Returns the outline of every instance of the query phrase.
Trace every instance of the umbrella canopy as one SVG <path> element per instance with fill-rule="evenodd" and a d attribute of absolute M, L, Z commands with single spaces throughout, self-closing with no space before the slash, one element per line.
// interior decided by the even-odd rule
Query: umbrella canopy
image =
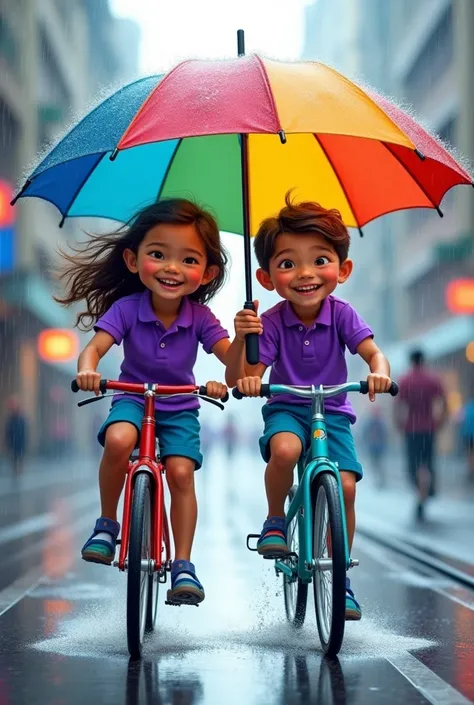
<path fill-rule="evenodd" d="M 347 227 L 361 227 L 378 216 L 401 209 L 419 207 L 437 208 L 447 190 L 458 184 L 471 184 L 471 177 L 438 142 L 401 109 L 373 92 L 367 92 L 332 69 L 320 63 L 281 63 L 253 55 L 232 60 L 183 62 L 165 76 L 151 76 L 127 85 L 104 101 L 71 130 L 34 170 L 18 196 L 35 196 L 53 202 L 64 217 L 91 216 L 127 221 L 138 209 L 160 198 L 191 197 L 213 210 L 222 230 L 239 233 L 244 231 L 242 191 L 241 135 L 247 135 L 248 214 L 250 233 L 255 234 L 261 220 L 282 208 L 286 191 L 293 188 L 298 199 L 315 200 L 324 206 L 339 209 Z"/>

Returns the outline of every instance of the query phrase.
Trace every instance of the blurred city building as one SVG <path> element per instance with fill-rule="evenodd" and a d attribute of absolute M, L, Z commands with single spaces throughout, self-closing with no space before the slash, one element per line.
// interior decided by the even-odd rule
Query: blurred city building
<path fill-rule="evenodd" d="M 442 371 L 449 391 L 451 409 L 455 413 L 463 400 L 473 394 L 474 365 L 467 360 L 466 347 L 474 338 L 474 315 L 453 315 L 446 303 L 447 285 L 454 280 L 474 278 L 474 194 L 471 189 L 459 187 L 447 194 L 441 206 L 444 217 L 429 209 L 415 209 L 384 217 L 365 227 L 363 239 L 354 231 L 352 251 L 356 266 L 353 275 L 340 294 L 348 298 L 371 324 L 391 361 L 394 377 L 406 368 L 409 349 L 416 346 L 424 349 L 430 362 Z M 418 120 L 468 159 L 474 159 L 474 93 L 471 86 L 474 69 L 474 3 L 468 0 L 319 0 L 307 7 L 305 40 L 302 57 L 330 64 L 359 83 L 367 83 L 376 90 L 412 107 Z"/>
<path fill-rule="evenodd" d="M 113 18 L 107 0 L 0 0 L 0 393 L 2 400 L 14 393 L 21 393 L 31 422 L 33 451 L 48 452 L 57 439 L 63 446 L 76 427 L 86 429 L 84 436 L 90 438 L 86 415 L 76 414 L 76 406 L 69 392 L 69 383 L 76 370 L 75 360 L 64 362 L 46 361 L 38 355 L 37 340 L 42 330 L 49 328 L 70 329 L 74 323 L 74 311 L 63 310 L 52 300 L 55 285 L 53 272 L 57 259 L 56 248 L 83 237 L 81 226 L 67 221 L 62 229 L 58 228 L 61 215 L 49 204 L 34 199 L 20 202 L 13 211 L 8 207 L 9 193 L 16 191 L 18 183 L 41 153 L 85 111 L 99 91 L 137 76 L 139 31 L 134 23 Z M 4 409 L 0 402 L 0 427 L 3 427 Z M 108 365 L 109 375 L 118 368 Z M 101 368 L 107 375 L 107 364 Z"/>

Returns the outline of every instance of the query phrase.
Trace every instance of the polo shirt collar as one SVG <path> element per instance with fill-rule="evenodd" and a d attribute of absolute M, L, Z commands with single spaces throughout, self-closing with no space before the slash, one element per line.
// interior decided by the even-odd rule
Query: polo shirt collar
<path fill-rule="evenodd" d="M 283 305 L 282 318 L 284 323 L 287 327 L 300 326 L 302 325 L 302 321 L 296 315 L 289 301 L 285 300 Z M 320 311 L 316 319 L 315 323 L 320 325 L 329 326 L 331 325 L 331 306 L 328 297 L 322 301 Z"/>
<path fill-rule="evenodd" d="M 139 304 L 138 317 L 141 322 L 152 322 L 156 323 L 158 319 L 153 309 L 151 301 L 151 291 L 147 289 L 142 293 Z M 180 327 L 185 328 L 191 326 L 192 322 L 192 307 L 188 298 L 184 297 L 182 301 L 178 317 L 171 328 Z"/>

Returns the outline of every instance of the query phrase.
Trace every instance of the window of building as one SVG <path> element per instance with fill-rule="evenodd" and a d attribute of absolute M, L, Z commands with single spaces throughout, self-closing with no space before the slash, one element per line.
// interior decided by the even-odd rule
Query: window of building
<path fill-rule="evenodd" d="M 16 71 L 18 67 L 18 51 L 16 39 L 4 15 L 0 12 L 0 55 L 5 61 L 12 71 Z"/>
<path fill-rule="evenodd" d="M 407 76 L 405 80 L 406 95 L 412 104 L 417 104 L 420 95 L 424 95 L 438 83 L 440 78 L 452 63 L 454 46 L 453 41 L 453 10 L 450 4 L 440 18 L 434 30 L 427 40 Z"/>

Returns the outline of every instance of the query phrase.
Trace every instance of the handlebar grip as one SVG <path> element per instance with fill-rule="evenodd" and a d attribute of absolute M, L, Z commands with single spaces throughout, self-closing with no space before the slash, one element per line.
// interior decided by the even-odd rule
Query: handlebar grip
<path fill-rule="evenodd" d="M 270 388 L 270 384 L 262 384 L 261 386 L 260 397 L 270 397 L 271 395 Z M 232 393 L 233 397 L 240 400 L 241 399 L 248 396 L 247 395 L 243 394 L 242 394 L 236 387 L 232 389 Z"/>
<path fill-rule="evenodd" d="M 207 387 L 203 385 L 202 384 L 199 388 L 198 393 L 203 396 L 207 396 Z M 219 401 L 223 403 L 227 402 L 229 399 L 229 393 L 227 392 L 225 396 L 222 398 L 217 401 Z"/>
<path fill-rule="evenodd" d="M 395 396 L 398 394 L 399 390 L 398 384 L 394 382 L 392 382 L 391 386 L 387 392 L 393 396 Z M 368 383 L 366 380 L 362 380 L 361 382 L 360 380 L 360 393 L 363 394 L 367 394 L 368 392 Z"/>
<path fill-rule="evenodd" d="M 101 378 L 99 387 L 102 394 L 105 394 L 107 390 L 107 381 L 106 379 L 102 379 Z M 80 390 L 76 380 L 74 378 L 71 383 L 71 391 L 75 393 L 79 392 Z"/>

